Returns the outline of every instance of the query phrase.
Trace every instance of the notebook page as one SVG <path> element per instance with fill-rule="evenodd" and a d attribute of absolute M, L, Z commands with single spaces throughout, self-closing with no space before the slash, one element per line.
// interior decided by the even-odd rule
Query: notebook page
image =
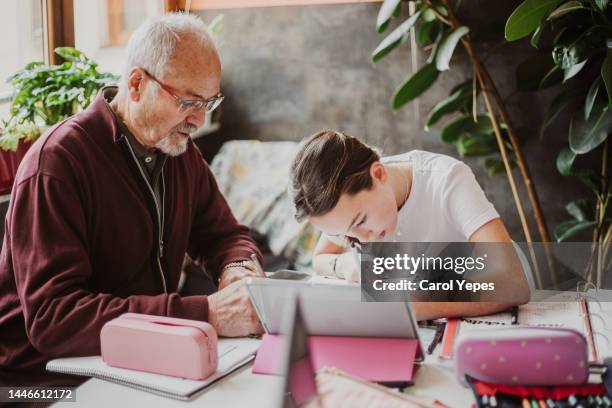
<path fill-rule="evenodd" d="M 79 357 L 55 359 L 48 362 L 46 367 L 48 371 L 52 371 L 78 375 L 90 376 L 126 385 L 149 392 L 180 399 L 187 399 L 191 395 L 218 380 L 253 359 L 260 343 L 260 339 L 244 338 L 235 339 L 220 339 L 218 343 L 219 362 L 217 371 L 205 380 L 199 381 L 157 374 L 108 366 L 100 356 Z"/>
<path fill-rule="evenodd" d="M 460 323 L 459 334 L 463 334 L 474 331 L 487 330 L 494 328 L 509 327 L 511 324 L 512 317 L 510 312 L 502 312 L 485 316 L 464 318 L 459 319 Z"/>
<path fill-rule="evenodd" d="M 597 348 L 599 360 L 612 357 L 612 291 L 608 290 L 599 290 L 597 291 L 589 290 L 586 297 L 588 304 L 591 326 L 596 349 Z"/>

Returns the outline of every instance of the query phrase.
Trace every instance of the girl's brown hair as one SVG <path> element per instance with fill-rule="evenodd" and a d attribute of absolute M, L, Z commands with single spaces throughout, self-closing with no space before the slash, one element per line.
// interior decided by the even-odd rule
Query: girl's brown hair
<path fill-rule="evenodd" d="M 322 131 L 308 137 L 301 145 L 291 167 L 291 183 L 292 195 L 296 211 L 295 218 L 299 221 L 309 217 L 323 215 L 335 207 L 343 193 L 347 193 L 351 195 L 372 187 L 372 179 L 370 175 L 370 165 L 379 160 L 380 156 L 377 151 L 352 136 L 334 131 Z"/>

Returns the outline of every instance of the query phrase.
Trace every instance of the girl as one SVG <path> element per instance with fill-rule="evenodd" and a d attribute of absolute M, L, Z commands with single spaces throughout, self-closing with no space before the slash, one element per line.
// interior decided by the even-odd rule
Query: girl
<path fill-rule="evenodd" d="M 335 131 L 322 131 L 311 136 L 304 141 L 293 162 L 291 170 L 292 193 L 298 221 L 306 219 L 324 232 L 314 251 L 313 266 L 318 274 L 359 281 L 359 266 L 345 241 L 459 242 L 512 242 L 510 237 L 499 215 L 478 184 L 470 168 L 465 164 L 449 156 L 416 150 L 390 157 L 381 158 L 377 151 L 351 136 Z M 412 303 L 418 319 L 489 314 L 528 301 L 528 289 L 524 275 L 515 261 L 502 277 L 504 289 L 515 294 L 516 301 L 495 303 L 487 302 L 442 302 Z"/>

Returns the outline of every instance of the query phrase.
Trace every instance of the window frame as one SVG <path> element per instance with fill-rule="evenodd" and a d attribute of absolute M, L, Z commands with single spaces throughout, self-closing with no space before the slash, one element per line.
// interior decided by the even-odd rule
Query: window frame
<path fill-rule="evenodd" d="M 191 0 L 190 7 L 191 10 L 225 9 L 236 8 L 266 7 L 275 6 L 294 6 L 313 5 L 330 4 L 353 3 L 367 3 L 380 2 L 384 0 Z M 187 0 L 176 0 L 183 11 L 186 6 Z"/>
<path fill-rule="evenodd" d="M 47 64 L 60 64 L 64 61 L 61 57 L 54 53 L 54 49 L 58 47 L 67 46 L 74 47 L 75 43 L 74 22 L 74 7 L 73 0 L 43 0 L 43 23 L 45 24 L 44 49 Z"/>

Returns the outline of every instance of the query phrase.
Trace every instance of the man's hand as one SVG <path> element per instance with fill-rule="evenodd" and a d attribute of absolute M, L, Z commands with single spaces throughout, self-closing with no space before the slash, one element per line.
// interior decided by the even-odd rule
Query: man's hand
<path fill-rule="evenodd" d="M 247 277 L 261 277 L 257 271 L 255 266 L 252 262 L 248 262 L 245 267 L 235 266 L 237 267 L 231 267 L 224 269 L 221 275 L 219 282 L 218 288 L 220 291 L 232 283 Z"/>
<path fill-rule="evenodd" d="M 250 300 L 243 279 L 230 284 L 223 289 L 209 296 L 208 297 L 208 322 L 216 329 L 218 336 L 231 337 L 240 337 L 255 334 L 259 334 L 263 333 L 263 329 L 260 323 L 254 308 Z"/>

